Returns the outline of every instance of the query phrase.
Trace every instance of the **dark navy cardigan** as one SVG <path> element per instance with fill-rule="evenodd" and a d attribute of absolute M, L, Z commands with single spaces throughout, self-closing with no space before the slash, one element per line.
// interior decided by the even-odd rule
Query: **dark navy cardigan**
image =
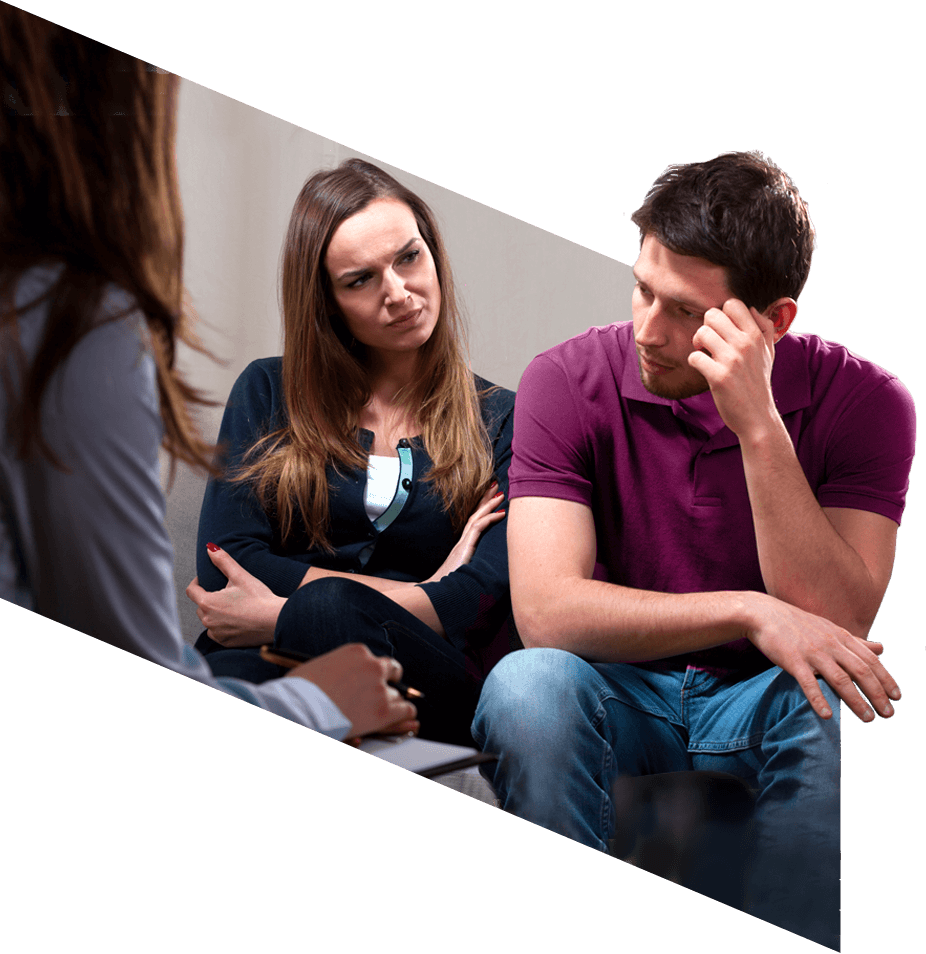
<path fill-rule="evenodd" d="M 197 571 L 200 584 L 208 590 L 222 589 L 227 581 L 206 556 L 206 543 L 211 541 L 224 549 L 276 594 L 289 597 L 299 586 L 309 566 L 412 582 L 428 578 L 440 565 L 459 538 L 436 493 L 421 478 L 431 463 L 419 437 L 412 439 L 413 484 L 401 513 L 378 535 L 364 509 L 365 471 L 360 470 L 339 474 L 329 466 L 330 522 L 329 537 L 334 553 L 310 548 L 302 519 L 297 513 L 294 531 L 284 545 L 278 527 L 258 503 L 249 486 L 212 479 L 207 486 L 200 517 L 197 550 Z M 506 533 L 504 518 L 483 533 L 471 561 L 438 582 L 423 585 L 452 645 L 479 659 L 505 626 L 510 614 Z M 280 427 L 285 419 L 280 357 L 270 357 L 252 362 L 236 381 L 229 397 L 218 440 L 227 468 L 237 468 L 246 452 L 261 436 Z M 514 392 L 499 388 L 481 396 L 483 418 L 494 450 L 495 472 L 507 509 L 508 473 L 511 451 Z M 369 450 L 373 433 L 360 429 L 360 443 Z M 478 392 L 493 387 L 490 383 L 474 375 Z M 365 563 L 365 551 L 372 542 L 376 545 Z"/>

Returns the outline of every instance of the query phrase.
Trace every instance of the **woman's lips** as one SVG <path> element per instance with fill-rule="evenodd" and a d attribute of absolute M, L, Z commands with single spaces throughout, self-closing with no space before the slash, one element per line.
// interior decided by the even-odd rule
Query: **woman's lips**
<path fill-rule="evenodd" d="M 423 310 L 421 307 L 415 310 L 410 312 L 405 315 L 395 319 L 389 323 L 387 327 L 391 328 L 400 329 L 414 323 Z"/>

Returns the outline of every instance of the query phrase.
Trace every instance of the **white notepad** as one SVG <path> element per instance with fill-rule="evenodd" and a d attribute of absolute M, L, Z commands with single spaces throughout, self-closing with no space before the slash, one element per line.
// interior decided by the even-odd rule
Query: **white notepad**
<path fill-rule="evenodd" d="M 497 756 L 481 752 L 474 748 L 405 736 L 365 737 L 360 746 L 360 750 L 426 777 L 433 777 L 462 769 L 483 762 L 496 760 Z"/>

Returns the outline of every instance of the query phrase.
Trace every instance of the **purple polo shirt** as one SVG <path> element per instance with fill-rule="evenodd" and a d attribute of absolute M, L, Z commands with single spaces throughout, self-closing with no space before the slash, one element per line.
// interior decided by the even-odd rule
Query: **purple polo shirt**
<path fill-rule="evenodd" d="M 549 497 L 574 501 L 592 508 L 597 536 L 597 577 L 632 588 L 673 593 L 765 589 L 760 570 L 740 448 L 736 436 L 724 426 L 709 394 L 677 402 L 651 395 L 641 383 L 631 321 L 594 328 L 539 355 L 526 369 L 517 393 L 509 495 Z M 876 512 L 900 523 L 914 448 L 915 424 L 912 398 L 897 378 L 840 346 L 811 335 L 787 333 L 777 346 L 771 381 L 776 403 L 811 487 L 822 507 L 844 507 Z M 754 665 L 756 652 L 746 639 L 687 657 L 690 663 L 731 670 Z"/>

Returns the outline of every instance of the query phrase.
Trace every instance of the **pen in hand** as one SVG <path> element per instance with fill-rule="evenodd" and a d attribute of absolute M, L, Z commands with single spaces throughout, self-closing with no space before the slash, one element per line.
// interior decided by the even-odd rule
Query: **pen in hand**
<path fill-rule="evenodd" d="M 261 645 L 260 654 L 263 659 L 271 663 L 288 668 L 293 668 L 314 658 L 307 654 L 275 648 L 268 645 Z M 424 699 L 424 694 L 400 681 L 390 681 L 389 685 L 393 687 L 407 700 Z"/>

